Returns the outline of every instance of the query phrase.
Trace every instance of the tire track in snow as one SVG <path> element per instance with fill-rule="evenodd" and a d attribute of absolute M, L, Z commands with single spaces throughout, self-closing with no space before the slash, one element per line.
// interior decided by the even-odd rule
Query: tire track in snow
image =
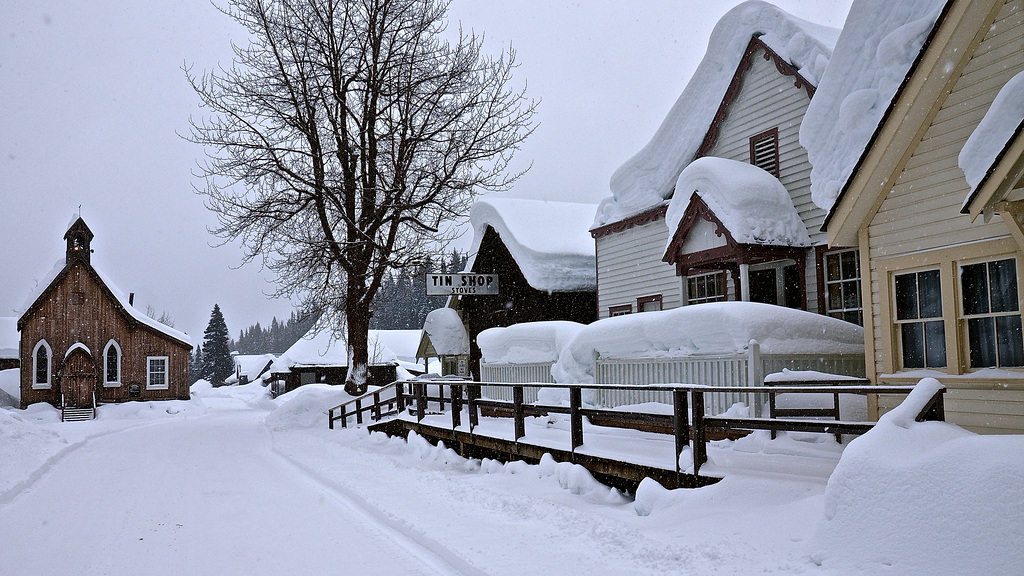
<path fill-rule="evenodd" d="M 271 440 L 271 452 L 297 475 L 304 478 L 307 482 L 330 496 L 335 501 L 351 510 L 357 518 L 393 541 L 394 545 L 417 557 L 435 572 L 447 576 L 488 576 L 488 573 L 470 564 L 456 553 L 400 520 L 374 506 L 354 492 L 326 478 L 314 470 L 279 451 Z"/>

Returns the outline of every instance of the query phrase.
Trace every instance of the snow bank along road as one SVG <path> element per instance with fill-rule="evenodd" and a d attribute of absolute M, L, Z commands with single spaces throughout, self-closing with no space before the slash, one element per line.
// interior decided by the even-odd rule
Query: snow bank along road
<path fill-rule="evenodd" d="M 437 555 L 363 513 L 341 494 L 324 487 L 273 451 L 260 412 L 234 411 L 131 429 L 92 439 L 66 456 L 0 510 L 0 542 L 6 543 L 0 559 L 0 574 L 86 574 L 360 574 L 462 574 Z"/>

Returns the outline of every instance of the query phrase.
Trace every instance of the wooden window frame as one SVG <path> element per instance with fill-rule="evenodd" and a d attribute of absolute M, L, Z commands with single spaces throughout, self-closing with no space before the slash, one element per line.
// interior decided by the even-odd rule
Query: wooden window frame
<path fill-rule="evenodd" d="M 940 269 L 935 267 L 927 267 L 922 269 L 902 271 L 895 273 L 891 276 L 891 289 L 893 301 L 893 315 L 891 320 L 895 327 L 895 331 L 898 344 L 897 348 L 900 370 L 942 370 L 948 367 L 948 350 L 950 343 L 946 337 L 945 330 L 948 323 L 943 314 L 943 305 L 940 301 L 938 316 L 922 316 L 921 311 L 922 306 L 920 298 L 920 278 L 922 274 L 935 273 L 938 280 L 939 296 L 941 301 L 945 300 L 944 295 L 943 276 Z M 922 334 L 922 366 L 905 367 L 904 342 L 902 334 L 903 326 L 921 324 Z M 898 278 L 914 276 L 915 301 L 918 309 L 916 317 L 902 319 L 898 318 L 899 310 L 899 295 L 897 283 Z M 943 365 L 928 365 L 928 359 L 929 342 L 927 325 L 942 322 L 942 349 Z"/>
<path fill-rule="evenodd" d="M 110 339 L 104 348 L 103 353 L 103 387 L 120 387 L 122 383 L 122 360 L 123 358 L 122 351 L 118 343 L 114 339 Z M 116 350 L 117 357 L 116 364 L 116 380 L 108 380 L 109 371 L 109 367 L 108 363 L 109 359 L 108 354 L 111 349 Z"/>
<path fill-rule="evenodd" d="M 612 317 L 625 315 L 632 314 L 632 304 L 625 304 L 623 305 L 610 306 L 608 309 L 609 313 L 609 317 Z"/>
<path fill-rule="evenodd" d="M 169 356 L 147 356 L 146 361 L 146 385 L 147 389 L 162 390 L 169 388 Z M 163 361 L 164 369 L 162 372 L 154 372 L 152 369 L 152 361 Z M 153 384 L 153 374 L 163 374 L 164 384 Z"/>
<path fill-rule="evenodd" d="M 780 178 L 781 169 L 780 165 L 779 148 L 779 135 L 778 126 L 762 132 L 754 135 L 749 138 L 749 163 L 753 165 L 761 167 L 756 162 L 756 154 L 755 152 L 757 144 L 763 141 L 770 140 L 773 145 L 773 149 L 772 153 L 774 161 L 774 171 L 765 170 L 777 178 Z"/>
<path fill-rule="evenodd" d="M 33 348 L 32 353 L 32 389 L 51 389 L 53 380 L 53 361 L 54 361 L 52 348 L 45 339 L 40 339 Z M 39 382 L 37 378 L 39 372 L 38 361 L 38 352 L 40 348 L 45 348 L 47 355 L 46 378 L 46 382 Z"/>
<path fill-rule="evenodd" d="M 858 325 L 864 326 L 864 308 L 862 283 L 863 279 L 863 268 L 861 264 L 860 252 L 858 248 L 833 248 L 819 247 L 816 256 L 816 262 L 818 285 L 818 308 L 820 314 L 849 321 L 840 316 L 834 316 L 833 313 L 840 313 L 844 315 L 850 312 L 859 312 L 861 321 Z M 829 309 L 828 286 L 832 284 L 841 284 L 856 280 L 857 299 L 859 304 L 858 308 Z M 828 276 L 827 258 L 835 256 L 839 256 L 843 253 L 854 252 L 857 269 L 857 278 L 841 278 L 837 280 L 830 280 Z"/>
<path fill-rule="evenodd" d="M 973 371 L 988 368 L 1011 369 L 1020 369 L 1024 366 L 1003 366 L 998 362 L 993 366 L 973 366 L 971 362 L 971 349 L 969 327 L 969 320 L 980 318 L 992 318 L 1008 316 L 1022 317 L 1021 295 L 1020 282 L 1017 286 L 1017 311 L 990 312 L 968 315 L 964 307 L 963 297 L 966 296 L 963 285 L 963 268 L 967 266 L 992 263 L 1009 260 L 1014 261 L 1015 273 L 1019 279 L 1020 261 L 1014 254 L 994 257 L 978 259 L 964 259 L 957 261 L 957 285 L 959 298 L 957 302 L 957 309 L 958 333 L 963 343 L 963 357 L 965 369 Z M 998 359 L 998 347 L 996 353 Z"/>
<path fill-rule="evenodd" d="M 643 305 L 648 303 L 655 302 L 659 302 L 659 307 L 657 311 L 663 310 L 663 299 L 662 294 L 657 294 L 653 295 L 645 296 L 637 298 L 637 302 L 636 307 L 638 313 L 645 312 Z"/>
<path fill-rule="evenodd" d="M 704 273 L 690 274 L 686 275 L 684 286 L 686 305 L 696 305 L 704 303 L 719 302 L 728 300 L 728 292 L 727 279 L 725 271 L 713 271 Z M 690 291 L 690 280 L 693 279 L 713 277 L 718 276 L 721 284 L 722 291 L 718 296 L 713 299 L 705 297 L 695 302 L 695 298 L 691 298 Z"/>

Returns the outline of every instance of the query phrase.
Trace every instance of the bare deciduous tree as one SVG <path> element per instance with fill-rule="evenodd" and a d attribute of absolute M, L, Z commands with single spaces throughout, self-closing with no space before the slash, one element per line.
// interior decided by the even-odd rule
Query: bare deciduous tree
<path fill-rule="evenodd" d="M 248 29 L 252 42 L 236 48 L 232 67 L 197 75 L 186 69 L 188 79 L 211 115 L 193 123 L 189 141 L 205 146 L 209 155 L 200 170 L 208 207 L 218 214 L 219 224 L 212 232 L 227 241 L 239 240 L 245 249 L 245 261 L 260 259 L 280 279 L 277 295 L 301 299 L 308 311 L 327 311 L 322 317 L 335 331 L 345 330 L 349 356 L 346 390 L 353 394 L 365 389 L 371 303 L 387 270 L 407 268 L 440 251 L 453 238 L 444 224 L 465 214 L 477 192 L 507 189 L 520 174 L 507 171 L 513 153 L 532 131 L 536 103 L 511 86 L 516 57 L 511 50 L 494 59 L 481 53 L 482 38 L 459 31 L 451 42 L 444 40 L 448 2 L 441 0 L 235 0 L 223 11 Z"/>

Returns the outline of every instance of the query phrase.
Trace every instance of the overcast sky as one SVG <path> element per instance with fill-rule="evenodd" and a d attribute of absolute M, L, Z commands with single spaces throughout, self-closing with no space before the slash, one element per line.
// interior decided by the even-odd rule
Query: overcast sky
<path fill-rule="evenodd" d="M 212 247 L 219 241 L 205 231 L 215 220 L 191 187 L 199 182 L 190 174 L 202 150 L 177 136 L 188 131 L 188 116 L 202 114 L 180 67 L 187 62 L 200 70 L 231 62 L 230 42 L 246 43 L 243 32 L 205 0 L 173 0 L 69 2 L 65 0 L 3 0 L 0 4 L 0 316 L 17 316 L 40 280 L 64 254 L 63 234 L 78 209 L 95 234 L 93 262 L 125 292 L 136 292 L 136 307 L 169 313 L 178 328 L 200 342 L 214 303 L 220 304 L 232 335 L 253 323 L 289 316 L 291 304 L 266 298 L 274 279 L 255 263 L 240 267 L 241 252 L 237 246 Z M 486 36 L 485 50 L 495 54 L 513 44 L 521 65 L 516 80 L 528 83 L 528 96 L 541 100 L 537 130 L 517 157 L 517 167 L 534 166 L 517 184 L 510 196 L 596 203 L 608 194 L 609 175 L 649 140 L 703 56 L 713 25 L 737 0 L 687 0 L 663 1 L 453 0 L 450 20 Z M 840 28 L 853 0 L 780 0 L 774 3 L 796 16 Z"/>

